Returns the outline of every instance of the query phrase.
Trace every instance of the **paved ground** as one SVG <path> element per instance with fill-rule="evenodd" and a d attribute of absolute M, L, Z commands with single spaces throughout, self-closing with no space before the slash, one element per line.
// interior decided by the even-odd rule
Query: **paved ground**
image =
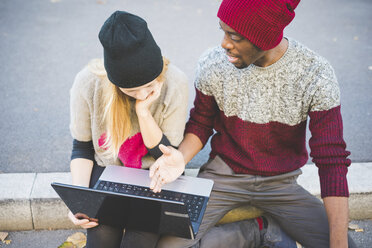
<path fill-rule="evenodd" d="M 69 89 L 77 72 L 92 58 L 101 57 L 102 51 L 97 36 L 100 27 L 106 18 L 115 10 L 120 9 L 135 13 L 146 19 L 153 34 L 164 54 L 187 74 L 190 80 L 190 107 L 194 93 L 192 86 L 195 65 L 200 54 L 208 47 L 218 45 L 222 37 L 216 14 L 220 0 L 143 0 L 139 1 L 117 0 L 38 0 L 31 1 L 13 0 L 1 0 L 0 5 L 0 102 L 0 138 L 0 173 L 19 172 L 60 172 L 67 171 L 71 146 L 71 139 L 68 128 L 69 116 Z M 372 29 L 372 2 L 368 0 L 313 0 L 301 2 L 296 11 L 296 18 L 286 30 L 286 35 L 299 40 L 328 59 L 334 67 L 339 80 L 342 97 L 342 110 L 344 121 L 344 136 L 352 153 L 351 157 L 354 162 L 372 162 L 372 132 L 370 132 L 372 99 L 369 94 L 372 90 Z M 0 247 L 58 247 L 74 230 L 11 232 L 9 238 L 13 241 L 8 245 L 0 243 Z M 372 220 L 365 220 L 357 223 L 366 231 L 361 233 L 351 233 L 360 247 L 372 247 Z M 209 149 L 207 148 L 192 161 L 192 166 L 197 167 L 206 160 Z"/>
<path fill-rule="evenodd" d="M 63 243 L 67 238 L 69 236 L 78 231 L 86 232 L 83 230 L 57 230 L 53 231 L 36 231 L 14 232 L 9 233 L 9 237 L 7 239 L 11 239 L 11 243 L 8 245 L 0 243 L 0 248 L 18 248 L 25 247 L 29 248 L 52 247 L 57 247 Z M 364 232 L 359 232 L 349 231 L 349 233 L 357 244 L 358 248 L 370 248 L 372 243 L 372 220 L 368 220 L 366 221 L 355 221 L 351 222 L 358 225 L 359 227 L 364 229 Z"/>
<path fill-rule="evenodd" d="M 116 1 L 110 0 L 36 0 L 32 1 L 12 0 L 1 0 L 0 5 L 0 88 L 0 111 L 2 115 L 0 121 L 0 172 L 48 172 L 67 171 L 71 146 L 71 139 L 68 128 L 69 118 L 69 89 L 77 72 L 92 58 L 101 57 L 102 51 L 97 37 L 100 27 L 106 18 L 115 10 L 124 9 L 144 17 L 163 51 L 174 63 L 184 70 L 190 79 L 190 107 L 194 93 L 192 86 L 195 65 L 199 56 L 207 47 L 218 45 L 222 37 L 222 33 L 218 28 L 216 14 L 220 1 L 216 0 L 193 1 L 169 0 Z M 327 0 L 301 1 L 296 11 L 296 18 L 288 28 L 286 34 L 301 41 L 330 60 L 336 70 L 342 91 L 342 108 L 345 130 L 345 138 L 352 153 L 351 158 L 357 162 L 371 161 L 372 135 L 370 131 L 372 99 L 369 94 L 372 90 L 372 48 L 371 41 L 372 2 L 368 0 Z M 197 166 L 207 159 L 208 149 L 193 160 L 193 165 Z"/>

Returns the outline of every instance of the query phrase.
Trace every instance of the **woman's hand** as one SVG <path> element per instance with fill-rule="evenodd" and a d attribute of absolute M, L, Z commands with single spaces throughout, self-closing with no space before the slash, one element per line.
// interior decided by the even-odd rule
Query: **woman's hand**
<path fill-rule="evenodd" d="M 154 101 L 159 98 L 161 91 L 163 83 L 164 82 L 157 82 L 152 92 L 149 94 L 145 100 L 136 100 L 136 106 L 135 104 L 137 116 L 146 116 L 149 112 L 149 108 Z"/>
<path fill-rule="evenodd" d="M 92 228 L 98 226 L 98 220 L 89 218 L 89 217 L 84 214 L 77 213 L 75 216 L 71 211 L 69 211 L 68 216 L 72 223 L 86 229 L 88 228 Z"/>
<path fill-rule="evenodd" d="M 181 152 L 176 149 L 172 147 L 167 147 L 161 144 L 159 148 L 163 153 L 163 155 L 155 161 L 155 162 L 150 168 L 150 172 L 149 174 L 151 179 L 150 188 L 156 193 L 161 191 L 162 185 L 169 183 L 177 179 L 184 171 L 185 167 L 185 163 L 184 158 Z"/>

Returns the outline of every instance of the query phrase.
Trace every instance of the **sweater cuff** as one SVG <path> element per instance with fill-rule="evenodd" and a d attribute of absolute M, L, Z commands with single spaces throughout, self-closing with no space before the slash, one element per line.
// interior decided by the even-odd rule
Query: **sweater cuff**
<path fill-rule="evenodd" d="M 189 121 L 186 125 L 185 131 L 184 134 L 191 133 L 195 135 L 199 138 L 202 143 L 203 147 L 206 144 L 209 138 L 213 133 L 214 132 L 209 132 L 209 130 L 203 129 L 205 128 L 199 126 L 191 121 Z"/>
<path fill-rule="evenodd" d="M 167 137 L 163 134 L 162 138 L 158 144 L 154 147 L 150 149 L 148 147 L 147 149 L 150 155 L 155 159 L 157 159 L 163 155 L 162 151 L 159 149 L 159 145 L 162 144 L 166 146 L 171 146 L 171 144 Z"/>
<path fill-rule="evenodd" d="M 78 158 L 83 158 L 95 161 L 94 155 L 95 153 L 94 147 L 92 141 L 84 142 L 74 139 L 73 142 L 71 157 L 71 160 Z"/>
<path fill-rule="evenodd" d="M 328 167 L 319 168 L 319 172 L 321 191 L 321 196 L 322 198 L 330 196 L 332 196 L 349 197 L 349 193 L 347 180 L 346 176 L 348 169 L 346 166 L 326 166 Z"/>

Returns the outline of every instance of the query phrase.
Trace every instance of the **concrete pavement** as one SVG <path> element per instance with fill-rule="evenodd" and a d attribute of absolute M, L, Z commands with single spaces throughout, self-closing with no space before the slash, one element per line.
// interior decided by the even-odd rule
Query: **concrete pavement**
<path fill-rule="evenodd" d="M 31 1 L 15 0 L 1 0 L 0 5 L 0 55 L 0 137 L 0 173 L 49 172 L 69 172 L 69 159 L 72 142 L 68 127 L 69 123 L 69 90 L 76 74 L 91 58 L 102 57 L 102 50 L 97 36 L 100 28 L 106 18 L 117 9 L 126 10 L 137 14 L 146 19 L 152 32 L 164 55 L 185 72 L 190 80 L 190 93 L 189 106 L 191 107 L 195 93 L 193 88 L 194 68 L 201 53 L 209 47 L 219 45 L 223 35 L 219 27 L 216 15 L 220 0 L 143 0 L 139 1 L 117 0 L 35 0 Z M 285 31 L 285 35 L 298 40 L 329 60 L 335 69 L 340 84 L 345 138 L 353 162 L 372 162 L 372 132 L 370 131 L 372 102 L 370 95 L 372 89 L 372 47 L 371 42 L 372 2 L 367 0 L 313 0 L 301 1 L 296 10 L 296 17 Z M 209 147 L 205 152 L 196 157 L 191 164 L 196 167 L 206 160 Z"/>

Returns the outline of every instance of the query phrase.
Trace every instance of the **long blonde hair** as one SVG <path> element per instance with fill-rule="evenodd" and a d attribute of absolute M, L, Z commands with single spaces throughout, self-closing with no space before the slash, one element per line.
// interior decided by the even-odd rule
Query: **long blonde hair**
<path fill-rule="evenodd" d="M 105 141 L 102 147 L 104 150 L 104 156 L 108 158 L 110 157 L 116 159 L 118 155 L 120 147 L 130 135 L 132 125 L 131 124 L 131 109 L 129 99 L 129 97 L 122 92 L 119 87 L 110 82 L 107 76 L 102 59 L 92 59 L 88 65 L 90 71 L 98 76 L 102 79 L 102 97 L 104 106 L 104 111 L 101 125 L 105 125 Z M 169 62 L 168 58 L 163 57 L 163 69 L 160 75 L 156 79 L 159 81 L 165 81 L 165 74 L 168 68 Z"/>

